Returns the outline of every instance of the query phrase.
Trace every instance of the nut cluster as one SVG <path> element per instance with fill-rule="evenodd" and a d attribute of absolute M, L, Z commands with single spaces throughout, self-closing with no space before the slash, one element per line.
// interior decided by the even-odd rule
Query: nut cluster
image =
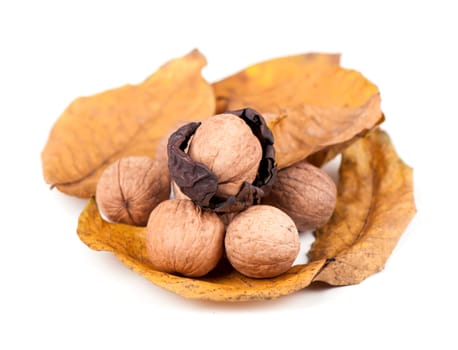
<path fill-rule="evenodd" d="M 96 199 L 100 210 L 111 221 L 135 225 L 146 225 L 146 249 L 151 264 L 156 270 L 192 277 L 201 277 L 212 271 L 224 256 L 237 271 L 252 278 L 268 278 L 277 276 L 287 271 L 293 264 L 299 252 L 300 244 L 298 231 L 322 226 L 328 221 L 335 207 L 336 190 L 333 181 L 321 170 L 303 161 L 277 173 L 272 135 L 261 115 L 249 108 L 215 116 L 201 123 L 189 123 L 178 128 L 168 139 L 167 152 L 163 140 L 156 161 L 146 157 L 131 157 L 121 159 L 109 166 L 102 175 L 97 186 Z M 171 187 L 175 198 L 170 200 Z"/>

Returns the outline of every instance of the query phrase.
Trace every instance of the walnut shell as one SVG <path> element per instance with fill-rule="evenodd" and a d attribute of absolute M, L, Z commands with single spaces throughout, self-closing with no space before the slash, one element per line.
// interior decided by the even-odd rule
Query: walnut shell
<path fill-rule="evenodd" d="M 291 217 L 300 231 L 317 228 L 322 226 L 328 222 L 335 208 L 337 192 L 335 182 L 322 170 L 312 165 L 304 160 L 293 165 L 278 172 L 276 180 L 269 195 L 263 199 L 263 203 L 278 207 Z"/>
<path fill-rule="evenodd" d="M 147 253 L 151 263 L 158 270 L 170 273 L 176 273 L 192 277 L 199 277 L 208 273 L 216 266 L 223 254 L 224 224 L 215 212 L 203 210 L 191 201 L 184 199 L 172 199 L 163 202 L 157 206 L 151 214 L 147 225 L 146 242 Z"/>
<path fill-rule="evenodd" d="M 257 278 L 266 278 L 278 276 L 288 270 L 294 262 L 299 252 L 300 246 L 298 231 L 292 219 L 282 211 L 274 207 L 265 205 L 255 205 L 240 213 L 232 220 L 227 228 L 225 240 L 225 244 L 226 254 L 233 267 L 241 273 L 247 276 Z"/>
<path fill-rule="evenodd" d="M 226 198 L 221 198 L 217 196 L 219 180 L 215 174 L 207 165 L 195 160 L 185 151 L 196 132 L 202 123 L 198 122 L 188 123 L 177 130 L 170 136 L 167 147 L 168 153 L 168 165 L 171 176 L 183 193 L 203 208 L 211 209 L 220 213 L 239 212 L 254 204 L 259 204 L 261 199 L 269 192 L 275 180 L 277 172 L 275 161 L 274 141 L 272 133 L 261 115 L 253 109 L 247 108 L 226 112 L 240 118 L 247 124 L 262 147 L 262 157 L 258 167 L 256 178 L 252 183 L 244 181 L 239 192 Z"/>
<path fill-rule="evenodd" d="M 185 121 L 179 121 L 175 123 L 175 124 L 160 140 L 157 146 L 156 151 L 156 155 L 155 159 L 162 165 L 167 168 L 167 172 L 168 170 L 168 156 L 167 147 L 168 141 L 171 135 L 178 129 L 189 122 Z"/>
<path fill-rule="evenodd" d="M 96 200 L 100 211 L 110 220 L 114 222 L 140 226 L 145 226 L 152 210 L 161 202 L 169 198 L 170 192 L 170 179 L 167 171 L 163 168 L 153 159 L 146 157 L 126 157 L 118 160 L 106 168 L 99 179 L 96 190 Z"/>
<path fill-rule="evenodd" d="M 218 184 L 216 196 L 225 199 L 232 195 L 236 195 L 240 191 L 241 187 L 244 182 L 252 183 L 255 180 L 262 157 L 262 148 L 259 141 L 245 121 L 237 116 L 230 114 L 221 114 L 212 117 L 204 121 L 196 131 L 190 144 L 188 153 L 194 161 L 199 162 L 205 165 L 215 174 L 218 179 Z"/>

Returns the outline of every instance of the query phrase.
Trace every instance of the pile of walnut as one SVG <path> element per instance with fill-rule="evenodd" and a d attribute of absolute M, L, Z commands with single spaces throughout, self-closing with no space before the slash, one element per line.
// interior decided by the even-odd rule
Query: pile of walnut
<path fill-rule="evenodd" d="M 97 185 L 96 200 L 100 210 L 110 221 L 147 227 L 146 236 L 146 245 L 148 256 L 153 267 L 161 271 L 195 277 L 206 275 L 215 267 L 224 255 L 235 269 L 246 276 L 257 278 L 267 278 L 280 275 L 290 268 L 298 255 L 300 246 L 298 231 L 317 228 L 325 224 L 333 213 L 336 202 L 336 185 L 326 173 L 303 160 L 278 172 L 274 161 L 273 138 L 262 117 L 250 108 L 215 116 L 201 123 L 191 123 L 183 126 L 169 137 L 167 149 L 159 146 L 156 160 L 145 157 L 130 157 L 120 159 L 105 170 Z"/>

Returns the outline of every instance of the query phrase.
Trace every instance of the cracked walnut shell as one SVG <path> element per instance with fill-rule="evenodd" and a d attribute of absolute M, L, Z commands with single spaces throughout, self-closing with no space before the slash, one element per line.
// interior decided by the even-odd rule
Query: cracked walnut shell
<path fill-rule="evenodd" d="M 152 265 L 157 269 L 164 272 L 181 274 L 192 277 L 199 277 L 208 273 L 216 266 L 223 254 L 224 224 L 215 212 L 202 209 L 189 200 L 183 199 L 172 199 L 163 202 L 157 206 L 150 216 L 147 227 L 146 242 L 147 254 Z"/>
<path fill-rule="evenodd" d="M 268 278 L 277 276 L 287 271 L 293 264 L 299 252 L 300 246 L 298 231 L 292 219 L 286 214 L 279 209 L 266 205 L 254 205 L 237 215 L 230 223 L 227 228 L 225 240 L 225 244 L 226 254 L 232 266 L 241 273 L 247 276 L 255 278 Z"/>
<path fill-rule="evenodd" d="M 170 192 L 170 179 L 167 171 L 162 168 L 159 163 L 152 159 L 147 157 L 126 157 L 118 160 L 105 169 L 98 182 L 96 190 L 96 199 L 98 207 L 107 218 L 113 222 L 141 226 L 145 226 L 152 210 L 161 202 L 169 198 Z"/>

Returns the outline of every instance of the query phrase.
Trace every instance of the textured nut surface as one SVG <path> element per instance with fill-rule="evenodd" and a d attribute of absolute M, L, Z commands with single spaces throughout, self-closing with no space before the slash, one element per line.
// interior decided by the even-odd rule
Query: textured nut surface
<path fill-rule="evenodd" d="M 170 192 L 170 179 L 167 171 L 160 166 L 156 161 L 148 157 L 126 157 L 118 160 L 105 169 L 98 182 L 96 190 L 96 198 L 97 204 L 101 212 L 110 220 L 114 222 L 122 223 L 140 226 L 145 226 L 152 210 L 161 202 L 169 198 Z"/>
<path fill-rule="evenodd" d="M 324 171 L 310 164 L 305 161 L 301 161 L 293 165 L 278 172 L 277 179 L 269 195 L 263 199 L 263 203 L 278 207 L 291 217 L 300 231 L 317 228 L 322 226 L 328 222 L 335 208 L 337 192 L 335 183 Z"/>
<path fill-rule="evenodd" d="M 241 273 L 250 277 L 259 278 L 265 278 L 277 276 L 286 271 L 291 267 L 299 252 L 300 245 L 298 232 L 292 219 L 283 212 L 275 207 L 264 205 L 256 205 L 249 208 L 235 217 L 230 223 L 227 229 L 225 240 L 225 244 L 226 254 L 233 267 Z"/>
<path fill-rule="evenodd" d="M 181 199 L 171 199 L 163 202 L 157 206 L 150 216 L 147 227 L 146 240 L 146 246 L 149 259 L 153 266 L 160 271 L 172 273 L 178 273 L 186 276 L 197 277 L 205 275 L 215 267 L 223 254 L 224 225 L 218 215 L 209 211 L 204 211 L 189 200 Z"/>
<path fill-rule="evenodd" d="M 226 198 L 232 195 L 236 195 L 245 181 L 251 183 L 255 180 L 262 156 L 262 148 L 260 143 L 247 124 L 240 118 L 232 114 L 220 114 L 204 121 L 196 131 L 190 144 L 189 154 L 193 160 L 205 164 L 218 177 L 218 187 L 216 195 L 221 198 Z"/>

